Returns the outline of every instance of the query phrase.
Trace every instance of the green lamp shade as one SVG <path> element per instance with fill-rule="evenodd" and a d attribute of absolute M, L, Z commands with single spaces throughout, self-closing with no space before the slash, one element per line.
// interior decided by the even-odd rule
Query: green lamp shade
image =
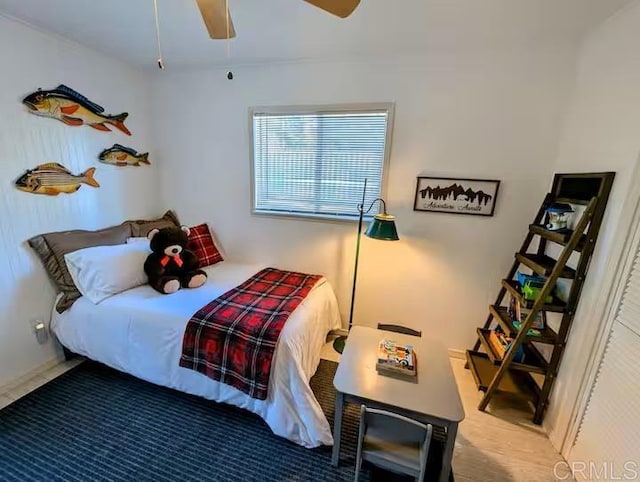
<path fill-rule="evenodd" d="M 386 214 L 377 214 L 364 234 L 372 239 L 395 241 L 399 240 L 394 220 L 394 216 Z"/>

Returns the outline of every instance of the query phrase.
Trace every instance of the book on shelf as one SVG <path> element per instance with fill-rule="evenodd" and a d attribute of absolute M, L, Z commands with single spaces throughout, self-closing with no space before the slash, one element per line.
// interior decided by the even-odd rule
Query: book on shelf
<path fill-rule="evenodd" d="M 404 345 L 388 339 L 384 339 L 379 342 L 376 369 L 380 374 L 394 374 L 411 377 L 415 377 L 417 373 L 416 357 L 412 345 Z"/>
<path fill-rule="evenodd" d="M 510 347 L 514 339 L 504 333 L 500 329 L 490 331 L 488 341 L 491 346 L 493 352 L 500 357 L 504 357 L 506 352 Z M 524 347 L 520 345 L 517 350 L 512 361 L 519 362 L 523 362 L 525 357 Z"/>
<path fill-rule="evenodd" d="M 518 330 L 526 320 L 528 315 L 522 308 L 518 300 L 514 297 L 510 297 L 509 304 L 507 311 L 513 323 L 514 327 Z M 528 333 L 531 336 L 540 336 L 540 330 L 544 329 L 546 325 L 546 316 L 544 311 L 540 311 L 536 315 Z"/>
<path fill-rule="evenodd" d="M 508 343 L 505 339 L 503 334 L 493 330 L 489 334 L 488 342 L 492 346 L 494 352 L 500 356 L 503 356 L 505 352 L 508 347 Z"/>

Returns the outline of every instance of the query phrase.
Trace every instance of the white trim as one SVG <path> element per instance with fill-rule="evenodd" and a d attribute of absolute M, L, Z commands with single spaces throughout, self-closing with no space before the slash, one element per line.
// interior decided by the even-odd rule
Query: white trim
<path fill-rule="evenodd" d="M 40 365 L 21 376 L 1 386 L 0 387 L 0 396 L 4 395 L 34 378 L 42 375 L 53 368 L 61 364 L 65 363 L 64 359 L 57 357 Z"/>
<path fill-rule="evenodd" d="M 339 337 L 344 336 L 348 336 L 349 332 L 348 330 L 342 328 L 338 328 L 338 329 L 331 330 L 328 335 L 329 336 L 335 336 Z"/>
<path fill-rule="evenodd" d="M 600 319 L 593 345 L 589 349 L 587 366 L 584 372 L 578 373 L 577 369 L 570 373 L 564 374 L 569 378 L 582 378 L 560 451 L 563 456 L 568 460 L 576 439 L 605 349 L 607 340 L 615 318 L 617 306 L 623 293 L 625 280 L 631 268 L 635 246 L 640 242 L 640 157 L 634 169 L 628 193 L 617 224 L 618 229 L 608 257 L 612 262 L 607 263 L 607 268 L 603 276 L 603 286 L 609 286 L 609 290 L 603 290 L 593 306 L 593 312 L 602 316 L 594 316 L 594 320 Z"/>
<path fill-rule="evenodd" d="M 290 114 L 294 115 L 305 114 L 325 114 L 358 113 L 380 113 L 384 111 L 391 114 L 395 104 L 391 102 L 373 102 L 371 103 L 355 103 L 333 104 L 301 105 L 254 106 L 249 109 L 251 117 L 256 114 L 271 115 Z"/>
<path fill-rule="evenodd" d="M 325 222 L 347 224 L 357 224 L 359 220 L 358 216 L 334 215 L 301 213 L 291 212 L 280 212 L 261 210 L 252 210 L 251 215 L 262 217 L 271 217 L 280 219 L 301 220 Z M 363 216 L 363 220 L 366 222 L 373 220 L 374 216 L 369 214 Z"/>
<path fill-rule="evenodd" d="M 449 358 L 466 360 L 466 354 L 465 350 L 450 348 L 448 348 L 448 354 Z"/>

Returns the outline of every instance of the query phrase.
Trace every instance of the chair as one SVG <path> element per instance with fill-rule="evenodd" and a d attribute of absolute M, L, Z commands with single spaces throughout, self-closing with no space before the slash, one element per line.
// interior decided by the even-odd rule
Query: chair
<path fill-rule="evenodd" d="M 367 408 L 365 405 L 361 405 L 360 425 L 358 439 L 355 473 L 355 482 L 358 482 L 362 461 L 367 461 L 383 469 L 416 477 L 416 481 L 422 482 L 425 476 L 428 454 L 432 436 L 432 426 L 423 424 L 403 416 L 387 411 Z"/>
<path fill-rule="evenodd" d="M 386 324 L 378 323 L 377 329 L 387 331 L 403 334 L 419 337 L 421 337 L 421 331 L 417 331 L 410 328 L 398 325 L 390 324 Z"/>

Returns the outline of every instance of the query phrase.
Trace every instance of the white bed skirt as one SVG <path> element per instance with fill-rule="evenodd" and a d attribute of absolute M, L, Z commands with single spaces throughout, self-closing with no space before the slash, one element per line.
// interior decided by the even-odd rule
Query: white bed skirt
<path fill-rule="evenodd" d="M 60 315 L 53 309 L 51 328 L 63 345 L 74 352 L 147 381 L 219 402 L 227 403 L 251 411 L 264 419 L 274 433 L 308 448 L 332 444 L 333 440 L 329 424 L 309 385 L 309 380 L 318 367 L 321 349 L 329 330 L 339 328 L 341 324 L 336 298 L 331 285 L 323 278 L 292 314 L 283 329 L 275 352 L 267 400 L 257 400 L 232 387 L 213 380 L 198 372 L 178 366 L 185 326 L 195 312 L 210 301 L 243 282 L 264 267 L 223 262 L 206 268 L 209 278 L 203 287 L 192 290 L 185 289 L 171 295 L 161 295 L 147 285 L 135 288 L 109 298 L 96 305 L 82 297 L 68 310 Z"/>

